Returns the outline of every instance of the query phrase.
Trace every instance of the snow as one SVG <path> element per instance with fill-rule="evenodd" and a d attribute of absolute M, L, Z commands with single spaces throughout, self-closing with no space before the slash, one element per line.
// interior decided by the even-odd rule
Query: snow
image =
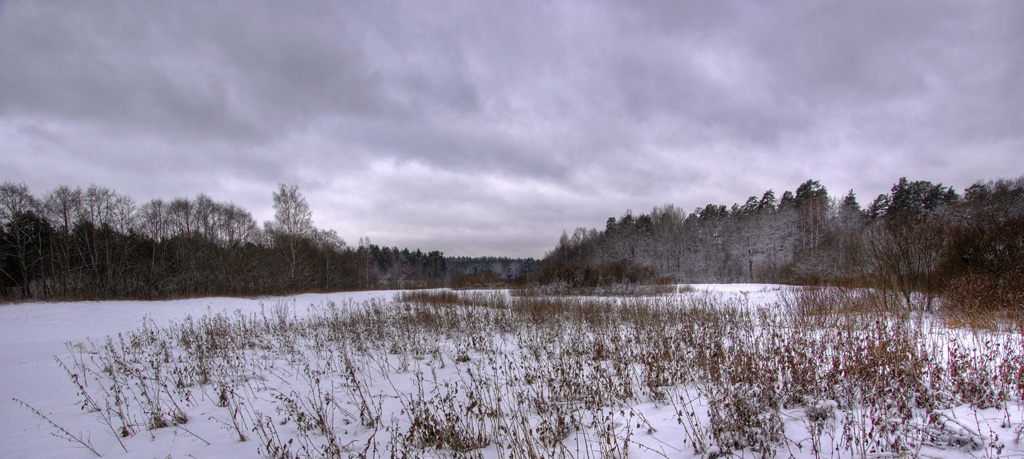
<path fill-rule="evenodd" d="M 0 306 L 0 419 L 0 458 L 94 457 L 86 448 L 52 436 L 52 428 L 12 398 L 26 402 L 72 434 L 86 437 L 106 457 L 258 457 L 259 441 L 248 431 L 249 441 L 241 442 L 225 424 L 225 409 L 208 401 L 186 409 L 190 421 L 183 426 L 143 431 L 126 440 L 127 454 L 94 414 L 83 411 L 80 396 L 54 357 L 69 362 L 71 349 L 85 349 L 89 342 L 137 329 L 147 322 L 160 327 L 191 317 L 218 314 L 257 314 L 282 305 L 299 318 L 313 307 L 322 309 L 331 304 L 350 305 L 371 299 L 389 301 L 396 291 L 325 294 L 309 294 L 269 298 L 208 298 L 166 301 L 117 301 L 62 303 L 27 303 Z M 713 444 L 699 454 L 695 454 L 687 429 L 707 430 L 708 408 L 700 403 L 691 406 L 696 424 L 679 419 L 679 407 L 667 402 L 644 401 L 620 412 L 618 408 L 606 410 L 609 428 L 622 432 L 628 426 L 633 431 L 629 457 L 711 457 L 730 453 Z M 383 370 L 371 383 L 379 398 L 383 411 L 393 413 L 384 422 L 409 423 L 393 415 L 404 409 L 403 395 L 418 390 L 412 375 L 421 369 L 427 391 L 453 386 L 468 389 L 474 380 L 465 371 L 481 371 L 481 366 L 461 366 L 449 355 L 448 364 L 439 369 L 419 361 L 406 362 L 388 361 L 382 365 L 406 365 L 411 369 L 401 377 L 389 378 Z M 1024 449 L 1013 440 L 1013 429 L 1024 420 L 1019 403 L 1007 403 L 1004 409 L 973 410 L 965 404 L 939 413 L 945 434 L 956 440 L 989 442 L 998 434 L 1007 447 L 1002 454 L 1020 456 Z M 812 458 L 809 411 L 827 427 L 835 425 L 836 401 L 821 400 L 811 407 L 783 410 L 785 435 L 793 441 L 781 446 L 780 457 Z M 753 308 L 771 306 L 785 286 L 755 284 L 693 285 L 696 294 L 717 294 Z M 357 424 L 336 424 L 337 431 L 360 449 L 375 434 Z M 976 450 L 926 448 L 930 457 L 965 457 L 996 453 L 980 444 Z M 249 384 L 254 402 L 273 407 L 272 393 L 265 388 L 274 382 L 258 381 Z M 573 432 L 562 441 L 570 450 L 596 442 L 592 432 Z M 832 436 L 824 435 L 820 449 L 829 456 L 843 432 L 833 431 Z M 694 388 L 671 388 L 676 400 L 698 400 Z M 303 375 L 282 373 L 266 377 L 293 384 L 302 381 Z M 509 456 L 492 443 L 479 451 L 486 457 Z M 280 427 L 282 435 L 295 427 Z M 513 347 L 514 343 L 495 343 L 499 346 Z M 1012 426 L 1001 427 L 1007 418 Z M 383 446 L 376 453 L 386 456 Z"/>
<path fill-rule="evenodd" d="M 0 439 L 0 458 L 94 457 L 88 451 L 52 437 L 49 428 L 30 412 L 11 400 L 17 398 L 30 404 L 73 433 L 92 431 L 93 440 L 98 440 L 106 434 L 91 416 L 74 416 L 68 422 L 66 416 L 80 414 L 81 410 L 75 405 L 79 399 L 66 374 L 55 364 L 54 357 L 67 355 L 66 342 L 76 344 L 135 329 L 148 318 L 161 327 L 190 315 L 195 317 L 217 313 L 258 313 L 262 308 L 282 304 L 291 305 L 297 314 L 304 313 L 309 305 L 322 305 L 331 301 L 340 304 L 350 301 L 364 301 L 371 298 L 390 299 L 396 293 L 390 290 L 330 294 L 306 294 L 284 297 L 246 299 L 220 297 L 162 301 L 99 301 L 48 303 L 27 303 L 0 305 Z M 246 445 L 220 443 L 199 450 L 197 457 L 257 457 L 253 444 Z M 158 443 L 151 453 L 133 450 L 130 457 L 166 457 Z"/>

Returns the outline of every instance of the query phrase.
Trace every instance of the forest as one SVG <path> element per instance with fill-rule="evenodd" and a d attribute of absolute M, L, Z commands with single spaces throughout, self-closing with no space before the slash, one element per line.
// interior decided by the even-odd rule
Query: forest
<path fill-rule="evenodd" d="M 296 186 L 281 185 L 273 194 L 274 220 L 259 225 L 249 212 L 231 203 L 217 202 L 202 193 L 193 199 L 154 200 L 138 206 L 131 197 L 97 185 L 84 189 L 61 186 L 37 198 L 24 185 L 7 182 L 0 185 L 0 300 L 158 299 L 214 295 L 243 296 L 366 289 L 443 286 L 448 273 L 442 252 L 379 247 L 362 238 L 358 247 L 348 246 L 336 232 L 314 227 L 311 210 Z"/>
<path fill-rule="evenodd" d="M 833 197 L 819 181 L 809 180 L 778 198 L 772 189 L 731 206 L 711 204 L 688 213 L 672 205 L 654 208 L 649 214 L 633 215 L 630 211 L 618 218 L 609 218 L 604 229 L 576 229 L 571 235 L 564 232 L 554 250 L 546 254 L 536 281 L 578 289 L 632 282 L 732 283 L 737 282 L 762 282 L 813 285 L 869 286 L 902 295 L 909 303 L 912 292 L 925 293 L 929 303 L 941 294 L 960 302 L 993 306 L 1023 303 L 1024 289 L 1024 177 L 976 183 L 960 194 L 948 186 L 903 178 L 863 208 L 852 189 L 842 197 Z"/>
<path fill-rule="evenodd" d="M 453 288 L 493 288 L 519 284 L 530 277 L 539 267 L 539 260 L 531 258 L 517 258 L 486 256 L 480 257 L 447 257 L 446 262 L 449 273 L 449 286 Z"/>
<path fill-rule="evenodd" d="M 1024 285 L 1024 183 L 1024 178 L 979 182 L 960 193 L 945 185 L 902 178 L 864 208 L 852 189 L 842 197 L 832 196 L 818 180 L 808 180 L 777 198 L 773 189 L 730 207 L 713 203 L 688 213 L 670 204 L 654 208 L 650 213 L 609 218 L 604 229 L 580 229 L 564 234 L 543 260 L 490 257 L 446 257 L 440 252 L 380 247 L 361 237 L 357 246 L 350 246 L 334 231 L 314 227 L 310 207 L 296 186 L 281 184 L 273 194 L 274 219 L 260 225 L 246 209 L 199 194 L 194 199 L 153 200 L 138 206 L 131 197 L 96 185 L 84 189 L 61 186 L 37 198 L 22 184 L 7 182 L 0 185 L 0 300 L 158 299 L 212 295 L 250 296 L 301 292 L 391 288 L 455 287 L 468 288 L 537 284 L 576 289 L 631 283 L 769 282 L 808 285 L 869 286 L 909 296 L 914 292 L 924 293 L 929 300 L 944 294 L 959 301 L 991 305 L 1020 304 Z"/>

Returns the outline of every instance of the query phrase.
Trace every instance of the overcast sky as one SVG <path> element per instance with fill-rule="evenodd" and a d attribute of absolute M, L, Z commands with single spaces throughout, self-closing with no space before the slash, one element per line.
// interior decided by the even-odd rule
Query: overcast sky
<path fill-rule="evenodd" d="M 670 203 L 687 211 L 709 203 L 730 205 L 772 188 L 780 195 L 812 177 L 840 196 L 853 188 L 864 205 L 902 176 L 950 185 L 960 191 L 976 181 L 1024 175 L 1024 2 L 1018 1 L 519 1 L 166 1 L 0 1 L 0 181 L 24 182 L 37 197 L 60 185 L 101 185 L 131 196 L 138 202 L 206 194 L 248 208 L 260 222 L 272 218 L 271 195 L 279 182 L 298 185 L 311 206 L 316 227 L 335 230 L 351 245 L 364 235 L 380 245 L 442 250 L 448 255 L 542 256 L 566 229 L 603 226 L 606 218 Z"/>

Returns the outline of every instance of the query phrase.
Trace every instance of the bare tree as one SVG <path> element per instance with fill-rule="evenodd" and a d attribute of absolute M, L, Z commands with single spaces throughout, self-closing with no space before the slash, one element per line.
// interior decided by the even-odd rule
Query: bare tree
<path fill-rule="evenodd" d="M 195 229 L 194 212 L 194 207 L 192 202 L 187 198 L 176 198 L 169 203 L 167 211 L 168 219 L 171 228 L 170 232 L 172 237 L 178 236 L 185 237 L 190 237 Z"/>
<path fill-rule="evenodd" d="M 148 237 L 158 243 L 168 238 L 170 234 L 169 208 L 162 199 L 155 199 L 138 208 L 137 212 L 136 229 L 139 233 Z"/>
<path fill-rule="evenodd" d="M 20 214 L 37 211 L 39 207 L 38 203 L 35 199 L 29 192 L 27 185 L 10 182 L 4 182 L 0 187 L 0 225 L 5 225 L 12 221 Z"/>
<path fill-rule="evenodd" d="M 308 239 L 313 233 L 312 215 L 306 200 L 300 193 L 296 185 L 286 185 L 282 183 L 273 194 L 273 207 L 275 211 L 275 219 L 265 224 L 266 230 L 274 245 L 284 255 L 289 283 L 294 289 L 300 280 L 300 270 L 303 266 L 300 262 L 302 255 L 301 250 L 302 246 L 308 243 Z"/>
<path fill-rule="evenodd" d="M 30 297 L 30 283 L 43 261 L 42 244 L 42 222 L 37 214 L 39 205 L 35 198 L 30 194 L 26 185 L 4 182 L 0 187 L 0 223 L 5 229 L 3 239 L 0 243 L 0 254 L 5 254 L 12 259 L 0 260 L 0 274 L 5 280 L 18 286 L 23 298 Z"/>
<path fill-rule="evenodd" d="M 270 223 L 270 232 L 295 236 L 307 236 L 313 231 L 312 214 L 305 198 L 299 191 L 297 185 L 286 185 L 282 183 L 278 185 L 278 190 L 273 195 L 275 214 L 275 220 Z"/>
<path fill-rule="evenodd" d="M 73 278 L 72 264 L 73 242 L 72 233 L 76 224 L 82 203 L 82 191 L 79 187 L 73 190 L 66 186 L 60 186 L 44 196 L 43 207 L 45 219 L 49 222 L 55 233 L 53 242 L 50 246 L 51 250 L 50 263 L 50 271 L 56 278 L 55 282 L 58 296 L 66 296 L 72 288 Z"/>
<path fill-rule="evenodd" d="M 262 234 L 251 213 L 230 203 L 228 203 L 221 208 L 221 221 L 223 238 L 230 247 L 238 246 L 250 243 L 256 244 L 262 242 Z"/>

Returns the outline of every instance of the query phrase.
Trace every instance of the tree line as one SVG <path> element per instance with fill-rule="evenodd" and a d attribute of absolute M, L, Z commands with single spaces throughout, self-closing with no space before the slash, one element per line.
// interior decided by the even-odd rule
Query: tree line
<path fill-rule="evenodd" d="M 902 294 L 909 301 L 912 292 L 924 292 L 929 300 L 944 292 L 967 299 L 985 296 L 991 304 L 1022 303 L 1024 288 L 1024 177 L 1015 179 L 975 183 L 961 194 L 946 185 L 902 179 L 863 208 L 852 190 L 842 197 L 833 197 L 819 181 L 809 180 L 778 198 L 772 189 L 731 206 L 711 204 L 688 213 L 672 205 L 655 207 L 650 213 L 609 218 L 603 230 L 580 228 L 569 234 L 564 232 L 554 249 L 545 256 L 536 280 L 544 284 L 560 283 L 570 287 L 587 287 L 660 279 L 677 282 L 759 282 L 871 286 Z"/>
<path fill-rule="evenodd" d="M 412 251 L 406 248 L 401 250 L 396 247 L 380 247 L 370 243 L 368 238 L 361 238 L 357 253 L 368 268 L 362 274 L 368 277 L 367 286 L 371 288 L 401 289 L 410 288 L 433 288 L 445 286 L 448 272 L 447 261 L 442 252 L 438 251 L 423 252 L 419 249 Z"/>
<path fill-rule="evenodd" d="M 33 196 L 25 185 L 7 182 L 0 185 L 0 296 L 1 300 L 149 299 L 212 295 L 252 296 L 310 291 L 330 291 L 390 287 L 440 286 L 446 277 L 445 257 L 440 253 L 381 248 L 364 239 L 358 247 L 349 247 L 335 231 L 315 228 L 308 204 L 296 186 L 280 185 L 272 195 L 275 218 L 260 226 L 249 212 L 231 203 L 218 202 L 201 193 L 194 198 L 156 199 L 138 206 L 131 197 L 97 185 L 84 189 L 61 186 L 39 197 Z"/>
<path fill-rule="evenodd" d="M 459 287 L 490 287 L 529 282 L 584 288 L 634 282 L 762 282 L 870 286 L 903 294 L 908 301 L 912 292 L 924 292 L 929 300 L 942 293 L 977 304 L 1022 304 L 1024 295 L 1024 176 L 1020 179 L 979 182 L 961 193 L 940 184 L 902 179 L 863 208 L 852 190 L 842 197 L 833 197 L 819 181 L 809 180 L 778 198 L 772 189 L 731 206 L 709 204 L 688 213 L 670 204 L 654 208 L 650 213 L 609 218 L 603 230 L 581 228 L 563 236 L 541 262 L 531 259 L 446 257 L 440 252 L 380 247 L 363 238 L 352 248 L 334 231 L 315 228 L 308 204 L 296 186 L 280 185 L 273 194 L 274 219 L 259 225 L 247 210 L 200 194 L 192 199 L 154 200 L 138 206 L 131 197 L 97 185 L 84 189 L 61 186 L 37 198 L 24 185 L 7 182 L 0 185 L 0 300 L 44 299 L 149 299 L 212 295 L 244 296 L 378 288 Z"/>
<path fill-rule="evenodd" d="M 482 257 L 450 257 L 446 259 L 449 275 L 449 286 L 453 288 L 495 288 L 513 285 L 518 281 L 527 277 L 537 269 L 539 261 L 532 258 L 518 258 L 486 256 Z"/>

